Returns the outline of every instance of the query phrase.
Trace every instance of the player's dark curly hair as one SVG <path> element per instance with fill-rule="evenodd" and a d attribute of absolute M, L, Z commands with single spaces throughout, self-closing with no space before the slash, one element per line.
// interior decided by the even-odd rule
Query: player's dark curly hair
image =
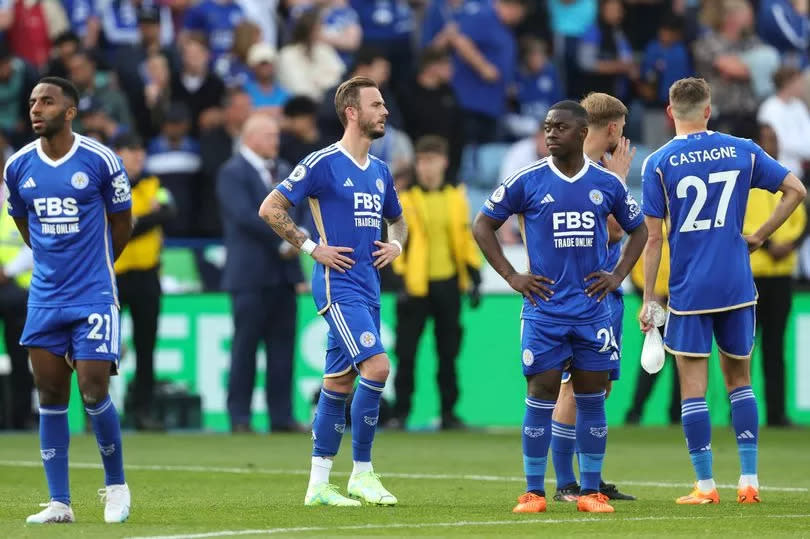
<path fill-rule="evenodd" d="M 37 84 L 50 84 L 59 87 L 62 91 L 62 93 L 72 101 L 74 106 L 78 106 L 79 100 L 79 92 L 72 82 L 64 78 L 52 76 L 48 76 L 40 79 Z"/>

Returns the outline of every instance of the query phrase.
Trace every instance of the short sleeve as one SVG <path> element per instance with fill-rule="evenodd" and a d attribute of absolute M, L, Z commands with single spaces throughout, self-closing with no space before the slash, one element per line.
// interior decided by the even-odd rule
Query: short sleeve
<path fill-rule="evenodd" d="M 18 187 L 18 179 L 13 168 L 9 166 L 4 170 L 3 181 L 4 185 L 3 190 L 8 192 L 7 200 L 8 212 L 12 217 L 24 217 L 28 214 L 23 199 L 20 197 Z"/>
<path fill-rule="evenodd" d="M 399 217 L 403 212 L 394 183 L 393 178 L 387 166 L 385 168 L 386 185 L 385 190 L 385 199 L 383 205 L 383 217 L 387 219 L 394 219 Z"/>
<path fill-rule="evenodd" d="M 481 212 L 491 218 L 500 221 L 505 221 L 510 215 L 514 214 L 523 213 L 525 200 L 524 183 L 520 177 L 513 180 L 511 178 L 500 185 L 495 190 L 485 202 L 482 208 Z"/>
<path fill-rule="evenodd" d="M 753 168 L 751 180 L 751 187 L 763 189 L 773 192 L 777 191 L 790 171 L 770 156 L 756 144 L 752 142 L 753 164 Z"/>
<path fill-rule="evenodd" d="M 120 159 L 116 155 L 117 165 L 111 175 L 106 167 L 102 167 L 104 173 L 102 177 L 101 192 L 108 213 L 115 213 L 131 209 L 132 201 L 130 181 Z"/>
<path fill-rule="evenodd" d="M 286 198 L 294 205 L 298 205 L 303 200 L 311 196 L 317 196 L 320 186 L 320 169 L 311 168 L 305 164 L 311 156 L 308 156 L 299 163 L 292 171 L 275 189 Z"/>
<path fill-rule="evenodd" d="M 634 230 L 643 223 L 643 218 L 640 206 L 624 184 L 618 179 L 614 191 L 614 199 L 611 213 L 624 230 L 629 233 Z"/>
<path fill-rule="evenodd" d="M 657 170 L 656 162 L 651 161 L 648 157 L 644 162 L 642 166 L 642 208 L 643 214 L 652 217 L 664 219 L 666 213 L 666 202 L 663 184 Z"/>

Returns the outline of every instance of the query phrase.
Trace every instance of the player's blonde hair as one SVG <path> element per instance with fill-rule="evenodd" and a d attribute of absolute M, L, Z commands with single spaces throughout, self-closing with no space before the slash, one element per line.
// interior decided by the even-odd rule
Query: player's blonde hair
<path fill-rule="evenodd" d="M 683 120 L 696 119 L 696 117 L 702 114 L 706 106 L 710 104 L 711 98 L 711 88 L 707 81 L 701 78 L 690 77 L 678 80 L 670 87 L 669 94 L 669 100 L 673 115 L 676 119 Z"/>
<path fill-rule="evenodd" d="M 356 76 L 342 83 L 338 88 L 335 95 L 335 106 L 338 117 L 342 125 L 346 127 L 347 123 L 347 119 L 345 111 L 347 107 L 360 108 L 360 90 L 363 88 L 379 88 L 376 82 L 372 78 L 361 76 Z"/>
<path fill-rule="evenodd" d="M 595 92 L 591 92 L 579 103 L 584 107 L 588 115 L 588 122 L 590 126 L 601 128 L 606 127 L 609 123 L 625 117 L 628 113 L 627 107 L 618 99 L 606 93 Z"/>

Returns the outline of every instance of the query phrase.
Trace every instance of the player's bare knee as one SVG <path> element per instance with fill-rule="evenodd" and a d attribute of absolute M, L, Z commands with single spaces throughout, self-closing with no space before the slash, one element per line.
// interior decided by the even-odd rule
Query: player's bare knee
<path fill-rule="evenodd" d="M 559 377 L 549 376 L 547 372 L 527 377 L 527 395 L 532 398 L 549 401 L 556 401 L 560 390 L 560 382 Z"/>
<path fill-rule="evenodd" d="M 37 380 L 37 391 L 40 405 L 49 406 L 53 406 L 68 405 L 70 393 L 69 391 L 69 387 L 65 388 L 59 384 L 51 383 L 44 383 L 40 380 Z"/>
<path fill-rule="evenodd" d="M 79 380 L 79 388 L 82 399 L 85 404 L 89 406 L 95 405 L 103 401 L 108 396 L 108 387 L 106 382 L 107 381 L 101 378 L 90 377 Z"/>
<path fill-rule="evenodd" d="M 333 378 L 324 378 L 323 386 L 326 390 L 346 394 L 351 393 L 354 383 L 355 375 L 351 374 L 347 374 L 342 376 Z"/>
<path fill-rule="evenodd" d="M 386 354 L 380 354 L 372 357 L 360 364 L 360 372 L 363 377 L 369 380 L 382 383 L 386 382 L 390 373 L 390 363 Z"/>

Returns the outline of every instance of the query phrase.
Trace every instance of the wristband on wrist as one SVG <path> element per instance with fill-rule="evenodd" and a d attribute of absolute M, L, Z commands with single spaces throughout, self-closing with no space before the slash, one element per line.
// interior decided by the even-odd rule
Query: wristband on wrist
<path fill-rule="evenodd" d="M 308 238 L 304 242 L 301 246 L 300 250 L 311 256 L 317 245 L 315 242 Z"/>
<path fill-rule="evenodd" d="M 391 240 L 389 243 L 396 245 L 399 249 L 400 251 L 400 255 L 403 251 L 403 248 L 401 244 L 398 240 Z"/>

